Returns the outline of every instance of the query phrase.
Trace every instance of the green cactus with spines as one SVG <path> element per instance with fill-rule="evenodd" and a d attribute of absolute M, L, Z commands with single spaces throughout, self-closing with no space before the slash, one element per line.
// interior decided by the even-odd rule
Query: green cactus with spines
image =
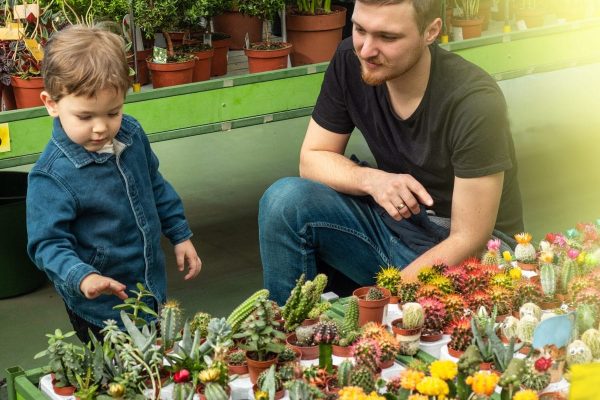
<path fill-rule="evenodd" d="M 362 338 L 353 345 L 352 352 L 356 367 L 364 366 L 374 373 L 379 369 L 379 361 L 381 357 L 381 351 L 377 342 L 373 339 L 366 338 Z"/>
<path fill-rule="evenodd" d="M 582 290 L 588 287 L 589 283 L 587 278 L 583 276 L 575 276 L 569 283 L 567 292 L 570 296 L 570 302 L 575 303 L 578 295 Z"/>
<path fill-rule="evenodd" d="M 582 333 L 596 326 L 597 315 L 594 307 L 588 304 L 583 303 L 578 305 L 576 311 L 576 319 L 575 324 L 577 328 L 578 332 Z"/>
<path fill-rule="evenodd" d="M 560 291 L 563 293 L 568 293 L 569 284 L 573 279 L 576 275 L 577 271 L 577 262 L 572 259 L 567 257 L 564 261 L 561 271 L 560 280 Z"/>
<path fill-rule="evenodd" d="M 380 288 L 376 287 L 370 287 L 365 297 L 365 299 L 371 301 L 380 300 L 384 298 L 384 294 L 382 290 Z"/>
<path fill-rule="evenodd" d="M 502 374 L 498 383 L 501 388 L 502 386 L 501 399 L 505 399 L 509 400 L 513 398 L 514 394 L 520 389 L 521 381 L 526 369 L 525 361 L 522 359 L 512 358 L 504 372 Z"/>
<path fill-rule="evenodd" d="M 497 315 L 505 315 L 510 313 L 512 309 L 511 294 L 510 290 L 500 286 L 492 286 L 489 290 L 490 298 L 497 309 Z"/>
<path fill-rule="evenodd" d="M 538 319 L 531 315 L 524 315 L 517 324 L 517 336 L 521 342 L 527 344 L 531 344 L 533 340 L 533 334 L 535 329 L 539 323 Z"/>
<path fill-rule="evenodd" d="M 282 313 L 285 323 L 284 327 L 286 331 L 293 331 L 296 327 L 300 325 L 303 320 L 307 318 L 308 314 L 314 306 L 320 299 L 320 297 L 327 283 L 327 277 L 323 274 L 318 274 L 313 281 L 305 281 L 303 273 L 296 284 L 287 300 Z"/>
<path fill-rule="evenodd" d="M 553 298 L 556 291 L 556 273 L 554 265 L 546 263 L 540 266 L 540 280 L 543 292 L 546 298 Z"/>
<path fill-rule="evenodd" d="M 494 287 L 495 286 L 502 287 L 506 289 L 512 290 L 514 287 L 514 282 L 513 280 L 508 274 L 504 273 L 498 273 L 500 274 L 495 274 L 490 280 L 490 286 Z"/>
<path fill-rule="evenodd" d="M 505 318 L 505 319 L 501 324 L 501 331 L 504 336 L 509 340 L 517 337 L 518 325 L 518 319 L 512 316 L 509 316 Z"/>
<path fill-rule="evenodd" d="M 254 293 L 246 299 L 231 312 L 227 319 L 228 324 L 231 326 L 232 334 L 235 334 L 239 329 L 242 323 L 256 308 L 257 300 L 262 299 L 266 299 L 269 295 L 269 291 L 266 289 L 260 289 Z"/>
<path fill-rule="evenodd" d="M 200 311 L 200 312 L 195 313 L 190 322 L 190 328 L 191 332 L 196 332 L 197 330 L 202 338 L 206 338 L 208 333 L 207 329 L 209 323 L 212 318 L 212 315 L 208 313 Z"/>
<path fill-rule="evenodd" d="M 297 379 L 289 381 L 285 384 L 290 400 L 309 400 L 325 398 L 325 395 L 319 389 L 314 386 L 309 384 L 305 380 Z"/>
<path fill-rule="evenodd" d="M 296 360 L 297 356 L 293 349 L 287 346 L 278 354 L 277 362 L 282 363 L 291 362 Z"/>
<path fill-rule="evenodd" d="M 434 286 L 438 288 L 443 294 L 447 294 L 454 293 L 455 290 L 452 281 L 448 278 L 444 276 L 438 275 L 429 281 L 429 284 Z"/>
<path fill-rule="evenodd" d="M 426 266 L 428 267 L 423 267 L 419 272 L 417 276 L 418 281 L 424 284 L 426 284 L 439 275 L 431 266 Z"/>
<path fill-rule="evenodd" d="M 462 317 L 465 313 L 465 309 L 468 308 L 466 303 L 462 295 L 458 294 L 449 294 L 441 298 L 441 300 L 445 307 L 449 322 Z"/>
<path fill-rule="evenodd" d="M 385 288 L 389 290 L 392 295 L 397 295 L 397 290 L 398 286 L 402 280 L 401 275 L 401 270 L 391 265 L 386 267 L 381 266 L 380 271 L 376 274 L 375 278 L 377 286 Z"/>
<path fill-rule="evenodd" d="M 173 387 L 173 394 L 172 396 L 173 400 L 192 400 L 195 392 L 192 384 L 187 382 L 183 383 L 175 383 Z"/>
<path fill-rule="evenodd" d="M 362 366 L 358 366 L 352 371 L 351 378 L 351 386 L 357 386 L 362 388 L 365 393 L 372 393 L 375 389 L 375 379 L 372 371 L 368 367 Z"/>
<path fill-rule="evenodd" d="M 160 314 L 160 328 L 163 348 L 168 349 L 172 348 L 182 327 L 182 310 L 179 303 L 173 300 L 169 300 L 163 305 Z"/>
<path fill-rule="evenodd" d="M 310 319 L 315 319 L 317 318 L 331 308 L 331 303 L 327 301 L 321 301 L 323 302 L 318 302 L 309 312 L 307 317 Z"/>
<path fill-rule="evenodd" d="M 425 317 L 425 313 L 423 308 L 420 303 L 413 302 L 415 303 L 405 303 L 402 307 L 402 324 L 404 329 L 416 329 L 422 327 L 424 322 Z"/>
<path fill-rule="evenodd" d="M 526 370 L 521 379 L 521 385 L 526 388 L 539 392 L 548 386 L 551 378 L 549 373 L 545 372 L 538 372 L 533 369 L 533 367 L 526 368 Z"/>
<path fill-rule="evenodd" d="M 481 259 L 482 265 L 498 265 L 500 261 L 500 259 L 498 256 L 497 252 L 494 252 L 489 251 L 485 252 Z"/>
<path fill-rule="evenodd" d="M 397 295 L 399 299 L 399 303 L 413 302 L 416 301 L 416 294 L 421 285 L 419 282 L 406 282 L 402 281 L 398 286 Z"/>
<path fill-rule="evenodd" d="M 354 366 L 351 361 L 346 359 L 346 360 L 342 361 L 338 367 L 337 376 L 338 383 L 340 387 L 351 386 L 351 377 Z"/>
<path fill-rule="evenodd" d="M 345 307 L 345 311 L 343 323 L 342 328 L 343 336 L 350 332 L 354 332 L 359 330 L 359 312 L 358 297 L 352 295 L 348 300 L 348 301 Z"/>
<path fill-rule="evenodd" d="M 269 390 L 271 385 L 273 386 L 275 392 L 283 389 L 283 382 L 279 373 L 275 369 L 275 365 L 272 365 L 269 369 L 262 371 L 259 375 L 257 379 L 257 386 L 260 390 L 267 391 Z"/>
<path fill-rule="evenodd" d="M 278 371 L 279 374 L 281 378 L 284 383 L 293 380 L 295 377 L 296 367 L 293 363 L 287 362 L 279 366 Z"/>
<path fill-rule="evenodd" d="M 313 280 L 315 287 L 313 302 L 315 304 L 319 301 L 322 294 L 327 284 L 328 280 L 327 276 L 324 274 L 317 274 Z"/>
<path fill-rule="evenodd" d="M 600 359 L 600 331 L 594 328 L 590 328 L 584 332 L 581 336 L 581 340 L 589 347 L 592 353 L 592 357 L 595 359 Z"/>
<path fill-rule="evenodd" d="M 533 303 L 524 303 L 519 309 L 519 315 L 521 318 L 526 315 L 534 316 L 537 320 L 541 320 L 542 315 L 543 311 L 541 309 L 537 304 Z"/>
<path fill-rule="evenodd" d="M 581 364 L 590 363 L 592 360 L 592 351 L 583 341 L 579 340 L 575 340 L 567 346 L 566 355 L 566 361 L 568 366 L 577 364 Z"/>
<path fill-rule="evenodd" d="M 221 385 L 217 383 L 210 382 L 206 384 L 204 393 L 207 400 L 228 400 L 229 396 Z"/>

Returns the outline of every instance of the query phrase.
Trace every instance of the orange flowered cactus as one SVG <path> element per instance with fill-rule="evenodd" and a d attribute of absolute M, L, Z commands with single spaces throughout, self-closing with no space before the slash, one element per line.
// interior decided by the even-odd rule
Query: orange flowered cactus
<path fill-rule="evenodd" d="M 518 244 L 516 246 L 514 251 L 515 259 L 520 262 L 525 263 L 534 263 L 536 260 L 536 252 L 535 247 L 531 243 L 532 237 L 529 233 L 524 232 L 516 234 L 514 236 Z"/>
<path fill-rule="evenodd" d="M 527 389 L 529 390 L 523 390 L 519 391 L 514 395 L 512 400 L 538 400 L 538 396 L 536 392 L 533 390 Z"/>
<path fill-rule="evenodd" d="M 528 244 L 531 242 L 532 238 L 532 237 L 529 233 L 523 232 L 521 233 L 513 235 L 518 244 Z"/>
<path fill-rule="evenodd" d="M 400 375 L 401 380 L 400 385 L 403 389 L 410 390 L 410 391 L 415 390 L 417 385 L 425 376 L 425 375 L 422 371 L 418 371 L 410 369 L 405 369 L 407 370 L 402 371 Z"/>
<path fill-rule="evenodd" d="M 467 377 L 466 382 L 470 386 L 474 393 L 480 396 L 490 397 L 494 392 L 498 382 L 500 378 L 499 376 L 489 371 L 480 371 L 471 376 Z"/>

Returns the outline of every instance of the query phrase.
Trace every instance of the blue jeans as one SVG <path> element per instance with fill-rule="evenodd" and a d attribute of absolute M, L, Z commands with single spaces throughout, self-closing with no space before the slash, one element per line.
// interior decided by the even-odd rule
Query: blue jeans
<path fill-rule="evenodd" d="M 265 287 L 270 291 L 271 298 L 280 304 L 284 304 L 300 275 L 304 273 L 307 279 L 314 279 L 319 262 L 323 262 L 345 275 L 358 285 L 373 284 L 375 275 L 381 266 L 393 265 L 402 269 L 419 255 L 401 241 L 395 233 L 386 226 L 369 196 L 359 197 L 342 194 L 325 185 L 302 178 L 283 178 L 274 183 L 265 193 L 260 201 L 259 212 L 259 237 Z"/>

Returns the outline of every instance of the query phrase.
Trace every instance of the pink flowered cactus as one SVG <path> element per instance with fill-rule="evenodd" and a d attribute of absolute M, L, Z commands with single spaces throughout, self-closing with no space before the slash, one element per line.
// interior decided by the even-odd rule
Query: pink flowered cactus
<path fill-rule="evenodd" d="M 580 252 L 579 250 L 571 248 L 571 249 L 568 250 L 567 254 L 570 259 L 575 259 L 579 256 Z"/>
<path fill-rule="evenodd" d="M 500 239 L 492 239 L 487 242 L 487 247 L 488 251 L 499 251 L 500 247 L 501 247 L 501 243 Z"/>

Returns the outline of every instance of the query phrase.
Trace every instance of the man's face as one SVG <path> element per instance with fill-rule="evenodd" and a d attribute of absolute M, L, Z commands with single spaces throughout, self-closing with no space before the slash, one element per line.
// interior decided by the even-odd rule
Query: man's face
<path fill-rule="evenodd" d="M 377 85 L 401 76 L 414 67 L 427 47 L 428 42 L 425 38 L 425 34 L 420 34 L 415 18 L 413 6 L 409 1 L 400 4 L 380 5 L 369 5 L 356 1 L 352 18 L 353 24 L 353 43 L 355 51 L 360 61 L 363 80 L 370 85 Z"/>

